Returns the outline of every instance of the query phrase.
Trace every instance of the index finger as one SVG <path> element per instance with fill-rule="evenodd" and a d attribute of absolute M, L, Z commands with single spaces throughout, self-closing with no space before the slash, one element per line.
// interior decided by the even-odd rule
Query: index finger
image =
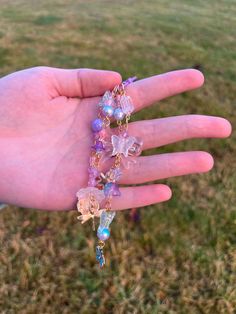
<path fill-rule="evenodd" d="M 162 99 L 184 92 L 194 89 L 199 88 L 204 82 L 204 78 L 203 74 L 199 71 L 194 69 L 187 69 L 183 70 L 180 70 L 169 72 L 163 74 L 157 75 L 137 81 L 127 86 L 126 92 L 132 99 L 135 107 L 135 111 L 141 110 L 141 109 L 151 105 L 156 102 Z"/>

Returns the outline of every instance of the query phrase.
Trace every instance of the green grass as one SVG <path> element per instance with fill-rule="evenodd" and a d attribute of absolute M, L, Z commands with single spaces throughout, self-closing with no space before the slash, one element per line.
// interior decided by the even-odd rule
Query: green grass
<path fill-rule="evenodd" d="M 187 141 L 155 150 L 150 153 L 198 149 L 212 152 L 215 158 L 215 167 L 211 173 L 167 180 L 174 192 L 172 200 L 167 203 L 149 207 L 141 210 L 141 224 L 135 224 L 130 221 L 128 212 L 120 212 L 112 228 L 112 237 L 106 249 L 107 267 L 101 272 L 94 263 L 94 251 L 95 237 L 88 226 L 79 226 L 73 213 L 51 213 L 10 207 L 0 212 L 0 313 L 7 313 L 186 313 L 236 313 L 236 174 L 236 139 L 234 134 L 228 140 L 199 140 Z M 159 117 L 191 113 L 226 116 L 235 126 L 236 64 L 235 30 L 236 26 L 236 0 L 195 0 L 157 1 L 125 0 L 115 1 L 102 0 L 78 1 L 47 0 L 38 1 L 14 0 L 0 2 L 0 76 L 19 69 L 39 65 L 48 65 L 58 67 L 91 67 L 117 70 L 125 77 L 136 74 L 140 78 L 162 72 L 188 67 L 200 68 L 206 76 L 205 86 L 200 90 L 173 97 L 136 115 L 134 119 Z"/>

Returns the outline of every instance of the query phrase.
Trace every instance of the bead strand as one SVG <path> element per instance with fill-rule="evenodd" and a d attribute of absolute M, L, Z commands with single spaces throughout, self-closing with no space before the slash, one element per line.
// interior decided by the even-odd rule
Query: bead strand
<path fill-rule="evenodd" d="M 99 240 L 96 249 L 96 258 L 102 268 L 105 263 L 105 259 L 103 253 L 103 249 L 105 242 L 110 236 L 110 225 L 116 214 L 111 207 L 112 198 L 121 195 L 117 182 L 119 181 L 122 175 L 121 166 L 125 166 L 125 160 L 129 156 L 138 156 L 141 152 L 142 141 L 134 137 L 129 136 L 127 131 L 129 119 L 134 107 L 129 96 L 126 96 L 125 87 L 136 80 L 136 77 L 130 78 L 114 88 L 112 92 L 106 91 L 98 105 L 98 116 L 92 121 L 91 126 L 94 136 L 94 138 L 88 171 L 89 177 L 87 188 L 80 189 L 77 193 L 78 200 L 77 207 L 80 214 L 78 218 L 83 223 L 92 218 L 94 227 L 94 217 L 100 217 L 100 223 L 97 231 L 97 235 Z M 101 171 L 101 161 L 112 159 L 114 159 L 112 166 L 105 174 Z M 118 134 L 113 134 L 110 127 L 111 122 L 115 120 L 118 127 Z M 100 208 L 100 203 L 104 203 L 104 208 Z"/>

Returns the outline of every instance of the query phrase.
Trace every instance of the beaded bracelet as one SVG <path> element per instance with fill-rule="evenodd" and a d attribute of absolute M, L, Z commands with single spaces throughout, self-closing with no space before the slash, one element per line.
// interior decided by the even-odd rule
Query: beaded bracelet
<path fill-rule="evenodd" d="M 130 97 L 126 95 L 125 87 L 136 80 L 136 77 L 131 77 L 117 86 L 111 91 L 106 91 L 98 105 L 98 117 L 92 121 L 91 127 L 94 135 L 94 141 L 89 162 L 88 174 L 89 174 L 88 186 L 79 190 L 76 195 L 78 199 L 77 206 L 78 211 L 81 215 L 77 217 L 82 224 L 92 218 L 93 230 L 95 230 L 95 226 L 94 217 L 100 217 L 100 223 L 97 231 L 98 243 L 96 246 L 96 259 L 102 268 L 105 264 L 105 260 L 103 252 L 103 248 L 106 240 L 110 237 L 110 225 L 115 215 L 115 211 L 112 211 L 111 201 L 113 196 L 116 197 L 121 195 L 117 182 L 119 181 L 122 175 L 122 167 L 129 168 L 130 163 L 135 162 L 133 156 L 137 156 L 141 154 L 142 141 L 135 137 L 128 135 L 128 124 L 131 114 L 134 110 L 134 106 Z M 112 166 L 102 173 L 101 165 L 111 164 L 112 161 Z M 117 128 L 111 130 L 110 124 L 116 120 Z"/>

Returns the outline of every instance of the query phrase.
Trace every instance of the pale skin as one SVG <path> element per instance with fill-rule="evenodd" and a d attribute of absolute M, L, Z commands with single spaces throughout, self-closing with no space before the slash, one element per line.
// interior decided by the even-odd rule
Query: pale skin
<path fill-rule="evenodd" d="M 68 70 L 45 67 L 36 67 L 11 74 L 0 79 L 0 201 L 25 207 L 48 210 L 67 210 L 75 208 L 76 202 L 76 192 L 87 184 L 87 170 L 92 141 L 91 121 L 96 117 L 97 113 L 96 105 L 105 91 L 112 89 L 121 82 L 121 76 L 117 72 L 87 69 Z M 192 151 L 157 155 L 145 157 L 137 157 L 137 163 L 124 173 L 121 183 L 128 186 L 121 188 L 122 196 L 114 198 L 112 205 L 117 210 L 144 206 L 169 200 L 172 194 L 170 188 L 163 184 L 144 185 L 150 181 L 196 173 L 208 172 L 213 166 L 213 158 L 209 153 L 200 151 Z M 192 138 L 224 138 L 229 136 L 231 132 L 231 125 L 225 118 L 197 115 L 180 116 L 134 122 L 129 124 L 129 131 L 130 135 L 141 137 L 144 143 L 144 150 Z M 204 81 L 202 73 L 196 70 L 186 69 L 153 76 L 133 83 L 127 87 L 127 94 L 132 97 L 136 111 L 140 110 L 168 97 L 200 87 Z M 140 187 L 131 187 L 132 184 L 140 184 Z"/>

